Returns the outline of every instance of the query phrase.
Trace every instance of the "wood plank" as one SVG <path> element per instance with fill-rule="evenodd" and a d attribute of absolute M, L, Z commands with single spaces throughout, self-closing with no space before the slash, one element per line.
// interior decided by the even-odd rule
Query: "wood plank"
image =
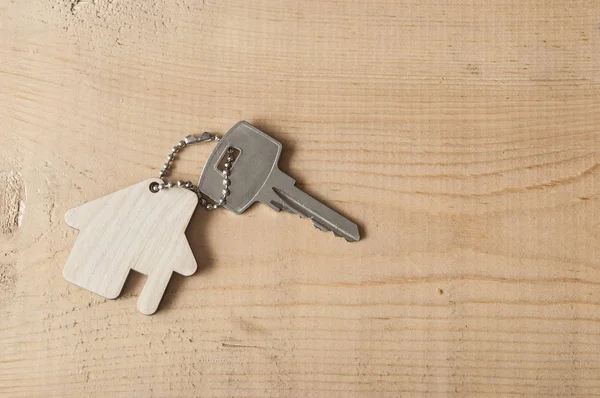
<path fill-rule="evenodd" d="M 600 390 L 600 212 L 600 62 L 599 3 L 592 1 L 352 1 L 178 1 L 174 2 L 43 0 L 0 3 L 0 260 L 0 396 L 328 396 L 596 396 Z M 62 221 L 66 210 L 156 175 L 172 145 L 186 135 L 210 131 L 222 134 L 240 120 L 247 120 L 285 144 L 281 168 L 297 179 L 300 187 L 360 222 L 362 241 L 351 244 L 315 230 L 310 222 L 257 205 L 242 215 L 197 209 L 186 233 L 200 270 L 192 277 L 173 276 L 156 315 L 142 317 L 134 306 L 146 278 L 131 274 L 119 299 L 109 301 L 64 281 L 61 270 L 78 235 Z M 212 146 L 198 145 L 183 152 L 174 177 L 196 181 Z"/>

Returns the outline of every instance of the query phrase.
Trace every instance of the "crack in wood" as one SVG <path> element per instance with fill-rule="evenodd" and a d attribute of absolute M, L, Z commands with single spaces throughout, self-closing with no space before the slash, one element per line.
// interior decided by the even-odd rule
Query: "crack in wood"
<path fill-rule="evenodd" d="M 22 224 L 23 217 L 25 206 L 25 202 L 23 185 L 20 176 L 11 171 L 0 173 L 0 184 L 3 188 L 0 192 L 0 233 L 5 234 L 13 234 Z"/>

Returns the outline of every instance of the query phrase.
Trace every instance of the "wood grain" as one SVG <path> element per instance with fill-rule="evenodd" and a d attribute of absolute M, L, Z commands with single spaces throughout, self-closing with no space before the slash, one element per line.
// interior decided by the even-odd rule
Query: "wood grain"
<path fill-rule="evenodd" d="M 0 397 L 135 396 L 595 396 L 600 394 L 600 191 L 598 180 L 600 169 L 600 4 L 592 0 L 521 1 L 287 1 L 108 1 L 43 0 L 0 4 L 0 254 Z M 285 144 L 281 168 L 293 176 L 302 188 L 360 222 L 362 240 L 354 245 L 315 230 L 310 222 L 257 205 L 242 215 L 197 210 L 186 233 L 200 269 L 193 277 L 173 277 L 157 314 L 142 317 L 133 306 L 145 281 L 139 274 L 130 277 L 119 300 L 108 301 L 65 282 L 60 272 L 77 235 L 62 221 L 65 210 L 156 175 L 172 145 L 184 136 L 206 130 L 222 133 L 239 120 L 247 120 Z M 211 146 L 190 148 L 175 169 L 176 178 L 197 179 Z"/>

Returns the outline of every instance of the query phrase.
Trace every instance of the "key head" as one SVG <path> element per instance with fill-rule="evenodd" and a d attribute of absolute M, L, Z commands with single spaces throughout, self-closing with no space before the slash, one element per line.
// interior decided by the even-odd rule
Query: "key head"
<path fill-rule="evenodd" d="M 261 190 L 277 166 L 282 148 L 282 144 L 245 121 L 240 121 L 223 136 L 213 151 L 203 169 L 198 185 L 199 190 L 216 202 L 222 196 L 222 192 L 225 187 L 223 183 L 223 164 L 229 148 L 234 148 L 237 154 L 231 169 L 231 175 L 227 178 L 231 179 L 230 193 L 224 206 L 230 210 L 238 214 L 243 212 L 256 201 Z"/>

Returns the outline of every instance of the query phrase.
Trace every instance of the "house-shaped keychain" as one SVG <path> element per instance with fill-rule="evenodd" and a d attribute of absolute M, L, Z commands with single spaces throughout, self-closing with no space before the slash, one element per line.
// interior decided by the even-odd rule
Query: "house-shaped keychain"
<path fill-rule="evenodd" d="M 65 216 L 66 223 L 80 232 L 64 267 L 63 274 L 66 280 L 109 299 L 113 299 L 119 296 L 130 270 L 135 270 L 147 276 L 147 280 L 139 297 L 137 305 L 140 312 L 149 315 L 156 311 L 173 272 L 188 276 L 193 274 L 198 267 L 185 235 L 185 231 L 198 201 L 197 194 L 187 189 L 162 190 L 155 193 L 150 187 L 163 181 L 158 179 L 150 179 L 84 204 L 67 212 Z"/>

